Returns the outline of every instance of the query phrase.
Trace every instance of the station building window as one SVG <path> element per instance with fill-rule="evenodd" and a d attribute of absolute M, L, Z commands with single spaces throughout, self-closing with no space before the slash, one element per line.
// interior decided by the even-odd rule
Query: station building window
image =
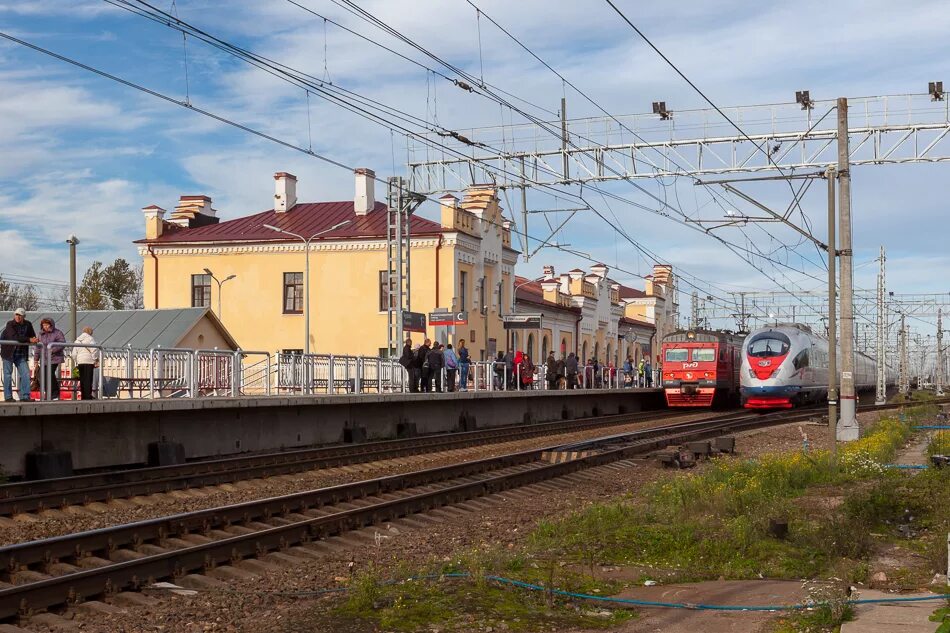
<path fill-rule="evenodd" d="M 388 271 L 384 270 L 379 270 L 379 299 L 378 308 L 380 312 L 387 312 L 390 308 L 395 308 L 397 304 L 397 299 L 394 293 L 395 289 L 395 278 L 390 281 Z"/>
<path fill-rule="evenodd" d="M 211 303 L 211 276 L 206 274 L 191 275 L 191 303 L 192 307 L 210 307 Z"/>
<path fill-rule="evenodd" d="M 303 310 L 303 272 L 285 272 L 283 275 L 283 314 L 302 314 Z"/>
<path fill-rule="evenodd" d="M 463 311 L 469 310 L 467 302 L 468 296 L 468 275 L 466 271 L 459 271 L 459 309 Z"/>

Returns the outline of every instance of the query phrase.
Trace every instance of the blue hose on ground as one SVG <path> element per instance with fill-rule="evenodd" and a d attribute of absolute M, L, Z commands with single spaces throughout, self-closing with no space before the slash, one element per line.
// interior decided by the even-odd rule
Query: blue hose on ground
<path fill-rule="evenodd" d="M 900 469 L 921 470 L 925 470 L 929 467 L 927 465 L 915 464 L 885 464 L 884 466 L 885 468 Z"/>
<path fill-rule="evenodd" d="M 784 611 L 803 610 L 821 606 L 821 602 L 806 604 L 784 605 L 717 605 L 653 601 L 578 593 L 557 589 L 549 589 L 539 585 L 493 575 L 485 575 L 484 579 L 500 584 L 533 591 L 550 593 L 562 597 L 633 606 L 696 610 L 731 611 Z M 861 599 L 845 600 L 845 604 L 853 605 L 886 603 L 915 602 L 950 599 L 948 595 L 936 594 L 931 596 Z M 443 574 L 433 574 L 409 577 L 403 580 L 390 580 L 380 584 L 392 585 L 407 581 L 432 580 L 443 578 L 457 579 L 470 578 L 470 574 L 466 572 L 454 572 Z M 349 590 L 347 588 L 317 590 L 310 592 L 300 592 L 300 595 L 318 595 Z"/>

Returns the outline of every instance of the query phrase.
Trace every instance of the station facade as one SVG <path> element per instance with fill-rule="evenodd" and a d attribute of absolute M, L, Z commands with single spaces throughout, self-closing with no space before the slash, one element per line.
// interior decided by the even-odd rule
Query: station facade
<path fill-rule="evenodd" d="M 354 200 L 310 203 L 296 200 L 297 177 L 283 171 L 274 175 L 274 209 L 222 221 L 207 195 L 182 196 L 171 213 L 156 205 L 144 207 L 145 237 L 136 243 L 144 265 L 144 303 L 150 309 L 204 307 L 212 309 L 243 350 L 301 352 L 308 337 L 311 353 L 375 356 L 386 354 L 388 317 L 387 208 L 375 195 L 375 174 L 367 168 L 354 173 Z M 451 195 L 441 197 L 440 222 L 413 216 L 410 225 L 410 309 L 414 312 L 465 311 L 469 322 L 448 329 L 427 328 L 427 337 L 441 336 L 453 342 L 464 337 L 474 359 L 486 358 L 514 343 L 523 349 L 533 345 L 532 358 L 552 349 L 621 362 L 627 353 L 636 358 L 655 347 L 654 340 L 675 307 L 665 296 L 673 289 L 670 267 L 658 266 L 643 292 L 609 280 L 606 266 L 593 266 L 590 273 L 574 270 L 555 280 L 553 268 L 539 282 L 514 281 L 518 251 L 511 246 L 511 233 L 493 186 L 472 186 L 458 199 Z M 503 314 L 544 312 L 544 332 L 504 330 Z M 304 328 L 306 242 L 309 238 L 309 333 Z M 424 337 L 416 332 L 414 344 Z"/>

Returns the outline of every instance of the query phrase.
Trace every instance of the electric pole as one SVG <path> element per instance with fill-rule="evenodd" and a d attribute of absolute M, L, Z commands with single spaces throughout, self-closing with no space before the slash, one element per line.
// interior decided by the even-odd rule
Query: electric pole
<path fill-rule="evenodd" d="M 876 356 L 877 364 L 877 379 L 875 403 L 879 405 L 886 403 L 886 306 L 885 265 L 886 257 L 884 247 L 880 247 L 880 266 L 878 276 L 877 301 L 877 352 Z"/>
<path fill-rule="evenodd" d="M 942 313 L 942 309 L 938 309 L 937 326 L 936 353 L 936 396 L 944 396 L 943 388 L 946 379 L 945 374 L 945 364 L 943 346 Z"/>
<path fill-rule="evenodd" d="M 837 168 L 839 184 L 838 190 L 839 230 L 841 244 L 840 255 L 840 276 L 841 362 L 840 394 L 841 408 L 841 416 L 835 439 L 842 441 L 853 441 L 859 438 L 859 429 L 856 418 L 856 397 L 854 381 L 855 357 L 854 352 L 853 278 L 850 179 L 849 165 L 850 166 L 848 133 L 848 106 L 847 97 L 837 99 L 838 127 L 837 135 L 838 149 L 838 163 Z"/>
<path fill-rule="evenodd" d="M 79 239 L 74 235 L 70 235 L 66 241 L 69 245 L 70 269 L 70 284 L 69 288 L 70 304 L 70 328 L 72 340 L 78 339 L 77 324 L 77 282 L 76 259 L 76 247 L 79 243 Z"/>
<path fill-rule="evenodd" d="M 698 292 L 694 290 L 691 296 L 691 310 L 690 329 L 694 330 L 698 328 L 699 315 Z"/>
<path fill-rule="evenodd" d="M 828 324 L 827 328 L 828 340 L 829 369 L 828 374 L 828 424 L 833 432 L 833 437 L 837 439 L 838 408 L 837 379 L 837 322 L 836 305 L 837 301 L 836 270 L 836 214 L 835 167 L 829 166 L 826 171 L 826 177 L 828 185 L 828 239 L 827 246 L 828 268 Z M 832 452 L 836 454 L 836 441 L 832 441 Z"/>
<path fill-rule="evenodd" d="M 907 334 L 905 327 L 905 315 L 901 315 L 899 338 L 899 376 L 898 381 L 900 394 L 906 397 L 909 391 L 908 360 L 907 345 L 908 347 Z"/>

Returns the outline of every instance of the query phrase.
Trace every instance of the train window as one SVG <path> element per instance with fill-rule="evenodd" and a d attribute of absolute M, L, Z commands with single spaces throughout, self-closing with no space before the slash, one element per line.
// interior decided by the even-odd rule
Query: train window
<path fill-rule="evenodd" d="M 715 361 L 716 357 L 716 350 L 711 348 L 694 348 L 692 351 L 692 361 L 697 362 L 706 362 Z"/>
<path fill-rule="evenodd" d="M 804 350 L 798 354 L 793 361 L 793 365 L 796 370 L 809 366 L 809 354 L 808 350 Z"/>
<path fill-rule="evenodd" d="M 751 356 L 765 358 L 778 356 L 782 356 L 788 353 L 790 347 L 790 343 L 789 339 L 780 333 L 770 332 L 760 335 L 748 343 L 747 353 Z"/>
<path fill-rule="evenodd" d="M 666 350 L 665 359 L 668 362 L 686 362 L 688 359 L 688 354 L 689 350 L 685 348 L 671 348 Z"/>

